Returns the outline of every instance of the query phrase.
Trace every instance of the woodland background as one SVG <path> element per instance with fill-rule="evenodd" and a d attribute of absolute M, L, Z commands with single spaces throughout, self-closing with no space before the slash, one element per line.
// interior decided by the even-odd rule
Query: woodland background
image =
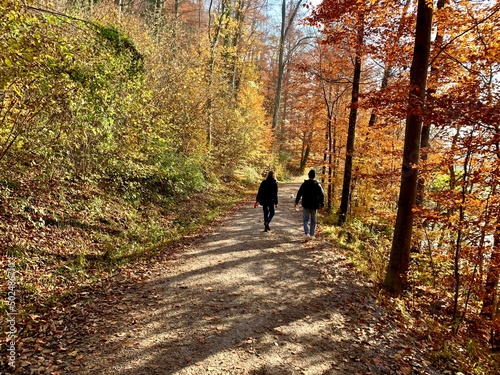
<path fill-rule="evenodd" d="M 405 240 L 412 253 L 404 279 L 404 289 L 388 294 L 386 274 L 397 211 L 414 49 L 417 1 L 326 0 L 314 4 L 293 0 L 272 3 L 261 0 L 166 0 L 68 1 L 0 0 L 0 243 L 3 265 L 15 258 L 24 325 L 21 336 L 44 337 L 42 311 L 58 307 L 79 288 L 116 274 L 125 263 L 146 261 L 170 243 L 191 233 L 252 192 L 267 170 L 274 169 L 280 181 L 303 174 L 309 167 L 317 167 L 327 195 L 328 225 L 323 226 L 323 236 L 349 252 L 354 263 L 381 286 L 380 298 L 396 309 L 412 330 L 434 344 L 436 365 L 446 373 L 497 373 L 499 365 L 494 352 L 500 346 L 497 292 L 500 267 L 500 111 L 499 105 L 500 39 L 500 3 L 496 1 L 434 1 L 427 85 L 417 114 L 424 128 L 417 141 L 418 193 L 411 207 L 413 234 Z M 407 163 L 403 168 L 417 170 L 417 163 Z"/>

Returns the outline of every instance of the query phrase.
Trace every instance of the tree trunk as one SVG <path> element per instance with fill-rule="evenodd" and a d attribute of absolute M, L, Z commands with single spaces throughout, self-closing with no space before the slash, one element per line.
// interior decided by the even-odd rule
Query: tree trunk
<path fill-rule="evenodd" d="M 272 128 L 276 130 L 279 120 L 279 115 L 281 100 L 281 95 L 285 65 L 285 44 L 288 33 L 292 25 L 302 2 L 302 0 L 299 0 L 294 6 L 294 7 L 291 15 L 287 23 L 286 14 L 286 0 L 282 0 L 281 15 L 281 26 L 279 47 L 278 66 L 278 73 L 276 89 L 274 103 L 274 110 L 272 124 Z"/>
<path fill-rule="evenodd" d="M 212 13 L 212 0 L 209 6 L 209 16 L 208 35 L 210 43 L 210 58 L 208 78 L 208 87 L 209 89 L 207 101 L 207 125 L 206 142 L 209 153 L 210 153 L 212 148 L 214 107 L 213 104 L 213 94 L 212 90 L 214 77 L 214 73 L 216 65 L 216 49 L 220 39 L 224 25 L 224 20 L 228 14 L 228 1 L 222 1 L 219 17 L 219 21 L 215 26 L 214 34 L 211 33 L 212 21 L 211 17 Z"/>
<path fill-rule="evenodd" d="M 389 262 L 384 283 L 387 290 L 396 295 L 401 294 L 406 284 L 407 273 L 409 266 L 409 261 L 413 223 L 413 210 L 415 206 L 418 176 L 418 168 L 422 123 L 421 113 L 424 104 L 430 49 L 430 39 L 432 24 L 432 15 L 433 11 L 432 4 L 425 0 L 418 0 L 417 20 L 414 51 L 410 75 L 410 91 L 408 103 L 408 112 L 406 123 L 402 170 L 397 215 Z"/>
<path fill-rule="evenodd" d="M 334 190 L 333 187 L 334 182 L 333 179 L 333 169 L 332 165 L 333 159 L 332 155 L 333 151 L 333 143 L 334 141 L 332 137 L 333 118 L 332 113 L 328 105 L 327 126 L 326 137 L 327 145 L 325 149 L 323 161 L 324 162 L 323 171 L 322 185 L 327 187 L 326 207 L 328 212 L 332 212 L 332 202 L 333 198 L 332 194 Z M 328 104 L 328 100 L 325 100 L 327 103 Z"/>
<path fill-rule="evenodd" d="M 500 224 L 497 222 L 495 229 L 493 241 L 493 247 L 488 270 L 485 287 L 485 291 L 482 304 L 481 315 L 486 317 L 494 322 L 497 318 L 497 309 L 498 305 L 497 294 L 498 286 L 500 279 Z M 498 325 L 492 323 L 490 342 L 493 351 L 498 351 L 500 347 L 500 333 L 498 330 Z M 497 159 L 500 160 L 500 143 L 498 140 L 495 145 Z M 492 103 L 491 86 L 491 84 L 487 101 L 491 104 Z M 492 196 L 497 195 L 497 187 L 495 184 L 492 188 Z M 495 126 L 497 135 L 500 135 L 500 127 L 497 123 Z"/>
<path fill-rule="evenodd" d="M 481 312 L 481 315 L 492 321 L 494 321 L 497 315 L 496 313 L 498 301 L 497 300 L 497 292 L 500 275 L 500 225 L 497 225 L 494 236 L 494 247 L 490 262 L 485 288 L 485 294 L 483 300 L 483 304 Z M 493 350 L 498 350 L 498 346 L 500 342 L 498 329 L 492 323 L 490 341 Z"/>
<path fill-rule="evenodd" d="M 328 212 L 332 212 L 332 207 L 334 187 L 335 182 L 333 178 L 333 168 L 332 164 L 333 160 L 333 144 L 334 142 L 332 128 L 332 119 L 330 116 L 328 120 L 329 125 L 328 129 L 329 133 L 328 150 L 328 180 L 327 195 L 328 193 L 327 202 L 327 208 Z"/>
<path fill-rule="evenodd" d="M 303 173 L 307 164 L 307 162 L 309 155 L 310 151 L 310 147 L 308 144 L 305 148 L 305 150 L 303 153 L 300 164 L 299 169 L 300 173 Z"/>
<path fill-rule="evenodd" d="M 124 1 L 122 0 L 118 0 L 118 12 L 119 10 L 118 18 L 118 22 L 121 23 L 123 10 L 124 6 Z"/>
<path fill-rule="evenodd" d="M 467 185 L 469 181 L 470 160 L 472 152 L 470 148 L 467 151 L 463 166 L 463 170 L 461 194 L 461 203 L 459 207 L 458 229 L 455 243 L 454 266 L 454 279 L 455 283 L 454 288 L 453 321 L 453 333 L 457 334 L 460 323 L 463 317 L 459 317 L 458 311 L 459 295 L 461 283 L 460 264 L 463 231 L 461 227 L 465 217 L 465 213 L 464 209 L 467 197 Z M 471 139 L 473 133 L 471 131 Z"/>
<path fill-rule="evenodd" d="M 324 157 L 323 162 L 324 160 L 323 176 L 326 176 L 326 181 L 323 181 L 323 186 L 327 186 L 327 211 L 330 212 L 332 211 L 333 191 L 334 191 L 333 186 L 334 182 L 333 177 L 332 157 L 334 141 L 332 127 L 333 129 L 333 113 L 335 105 L 338 100 L 332 100 L 332 95 L 331 90 L 327 93 L 324 83 L 322 81 L 323 96 L 327 110 L 327 115 L 326 134 L 325 138 L 327 144 L 325 148 Z"/>
<path fill-rule="evenodd" d="M 358 33 L 353 81 L 351 104 L 350 114 L 349 119 L 348 132 L 344 173 L 343 185 L 341 201 L 339 212 L 338 224 L 341 225 L 346 221 L 349 201 L 353 158 L 355 139 L 357 112 L 361 71 L 361 64 L 363 44 L 364 28 L 364 17 L 361 13 L 359 17 Z"/>
<path fill-rule="evenodd" d="M 333 128 L 330 159 L 330 174 L 331 184 L 328 188 L 332 190 L 329 193 L 330 200 L 329 205 L 329 212 L 333 211 L 333 200 L 335 195 L 336 189 L 336 182 L 337 174 L 339 167 L 339 158 L 337 150 L 337 118 L 335 115 L 333 119 L 333 124 L 334 124 Z"/>
<path fill-rule="evenodd" d="M 177 41 L 178 35 L 179 22 L 180 10 L 180 0 L 174 0 L 173 18 L 172 33 L 172 40 Z"/>
<path fill-rule="evenodd" d="M 489 265 L 485 288 L 485 293 L 483 299 L 481 314 L 482 315 L 490 319 L 492 319 L 494 315 L 494 308 L 496 300 L 496 292 L 498 287 L 500 272 L 500 225 L 497 225 L 494 236 L 494 246 Z"/>
<path fill-rule="evenodd" d="M 389 80 L 389 78 L 391 75 L 392 66 L 387 66 L 384 70 L 384 71 L 381 83 L 380 90 L 387 88 Z M 368 140 L 368 133 L 373 127 L 377 121 L 377 116 L 374 110 L 371 114 L 370 117 L 368 127 L 367 138 Z"/>
<path fill-rule="evenodd" d="M 427 123 L 422 127 L 421 142 L 420 147 L 422 151 L 421 156 L 421 160 L 425 162 L 428 158 L 427 154 L 430 143 L 430 134 L 431 124 Z M 420 177 L 418 181 L 417 190 L 417 194 L 416 203 L 419 208 L 423 205 L 425 189 L 425 181 L 423 177 Z M 443 36 L 439 30 L 436 35 L 435 43 L 439 45 L 442 44 Z M 436 9 L 443 9 L 448 0 L 438 0 Z M 431 77 L 436 71 L 436 67 L 431 65 Z"/>
<path fill-rule="evenodd" d="M 159 43 L 161 38 L 161 32 L 162 24 L 161 26 L 162 18 L 162 13 L 164 5 L 164 2 L 160 0 L 156 0 L 155 2 L 154 11 L 154 36 L 156 43 Z"/>
<path fill-rule="evenodd" d="M 401 37 L 405 28 L 403 20 L 405 16 L 408 11 L 411 1 L 412 0 L 406 0 L 401 15 L 401 21 L 399 24 L 395 37 L 397 42 Z M 388 62 L 386 62 L 383 74 L 381 83 L 380 90 L 381 91 L 388 87 L 389 78 L 391 77 L 393 68 Z M 369 133 L 377 121 L 377 116 L 374 110 L 372 112 L 369 120 L 367 136 L 367 141 L 369 138 Z M 445 1 L 441 0 L 439 1 Z"/>
<path fill-rule="evenodd" d="M 231 62 L 231 93 L 232 97 L 236 100 L 240 89 L 241 81 L 241 72 L 238 63 L 239 52 L 241 54 L 240 41 L 244 33 L 243 28 L 248 4 L 245 4 L 243 0 L 237 0 L 235 3 L 234 17 L 234 21 L 238 23 L 234 35 L 232 39 L 231 47 L 233 47 L 234 51 Z"/>

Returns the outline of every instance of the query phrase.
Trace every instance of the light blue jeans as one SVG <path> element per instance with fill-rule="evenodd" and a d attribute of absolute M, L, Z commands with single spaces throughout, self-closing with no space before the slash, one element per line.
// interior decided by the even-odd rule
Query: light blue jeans
<path fill-rule="evenodd" d="M 307 236 L 308 234 L 314 237 L 316 226 L 317 209 L 309 209 L 303 208 L 303 221 L 304 231 Z M 310 222 L 310 228 L 309 225 L 309 220 Z"/>

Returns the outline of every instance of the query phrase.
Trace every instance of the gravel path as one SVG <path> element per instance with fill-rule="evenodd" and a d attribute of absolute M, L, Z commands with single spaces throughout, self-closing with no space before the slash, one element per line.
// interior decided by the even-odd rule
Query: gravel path
<path fill-rule="evenodd" d="M 301 213 L 293 208 L 293 197 L 300 184 L 284 184 L 280 185 L 280 203 L 269 233 L 263 233 L 262 208 L 253 209 L 252 201 L 218 224 L 209 235 L 195 241 L 171 259 L 155 263 L 141 282 L 130 285 L 124 282 L 120 288 L 91 303 L 93 313 L 86 317 L 86 329 L 77 340 L 73 354 L 81 363 L 73 373 L 126 375 L 147 374 L 309 374 L 438 374 L 430 366 L 417 342 L 399 329 L 391 315 L 376 303 L 372 286 L 355 273 L 347 259 L 321 238 L 308 243 L 304 242 L 301 227 Z"/>

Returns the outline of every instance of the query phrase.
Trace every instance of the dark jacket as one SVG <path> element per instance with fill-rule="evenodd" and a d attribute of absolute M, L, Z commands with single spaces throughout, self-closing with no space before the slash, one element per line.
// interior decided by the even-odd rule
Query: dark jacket
<path fill-rule="evenodd" d="M 278 205 L 278 182 L 273 178 L 269 177 L 264 180 L 260 184 L 256 198 L 256 201 L 259 202 L 261 206 L 268 205 L 273 205 L 271 204 Z"/>
<path fill-rule="evenodd" d="M 321 186 L 317 181 L 313 179 L 309 179 L 304 181 L 298 191 L 295 202 L 297 205 L 301 197 L 302 199 L 302 207 L 309 209 L 316 209 L 324 207 L 324 194 L 323 190 Z"/>

